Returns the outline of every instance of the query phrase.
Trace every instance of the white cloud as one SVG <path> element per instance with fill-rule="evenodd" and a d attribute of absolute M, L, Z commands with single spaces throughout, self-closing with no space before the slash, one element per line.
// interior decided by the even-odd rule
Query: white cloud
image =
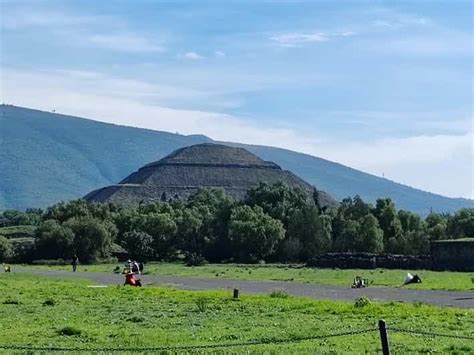
<path fill-rule="evenodd" d="M 24 29 L 31 31 L 42 31 L 56 41 L 58 37 L 67 44 L 77 44 L 81 46 L 90 46 L 118 51 L 133 52 L 163 52 L 164 48 L 156 38 L 151 39 L 149 36 L 145 36 L 126 29 L 128 27 L 126 21 L 118 17 L 107 15 L 90 15 L 65 12 L 50 8 L 40 8 L 32 6 L 9 7 L 5 6 L 1 18 L 1 28 L 7 30 L 16 31 Z"/>
<path fill-rule="evenodd" d="M 454 197 L 474 198 L 473 192 L 474 186 L 474 135 L 472 130 L 460 135 L 415 136 L 404 138 L 389 138 L 359 142 L 343 142 L 336 144 L 330 142 L 321 146 L 318 152 L 327 158 L 370 173 L 379 176 L 384 174 L 386 178 L 428 191 Z"/>
<path fill-rule="evenodd" d="M 144 37 L 132 34 L 105 34 L 99 35 L 92 35 L 86 39 L 87 41 L 98 47 L 109 49 L 116 50 L 131 52 L 160 52 L 165 51 L 163 47 Z"/>
<path fill-rule="evenodd" d="M 174 109 L 143 101 L 141 96 L 137 92 L 151 94 L 154 90 L 158 95 L 162 87 L 147 83 L 116 78 L 112 78 L 102 75 L 93 80 L 94 75 L 86 75 L 82 72 L 49 72 L 18 72 L 10 70 L 2 74 L 2 90 L 0 94 L 2 102 L 49 111 L 54 109 L 58 113 L 76 115 L 105 122 L 137 127 L 174 132 L 178 131 L 183 134 L 205 134 L 216 140 L 229 141 L 241 141 L 244 136 L 246 143 L 282 146 L 301 151 L 306 151 L 315 143 L 314 139 L 300 136 L 297 132 L 283 128 L 269 128 L 260 126 L 231 115 L 195 110 Z M 113 88 L 117 91 L 107 91 L 107 88 Z"/>
<path fill-rule="evenodd" d="M 322 32 L 319 31 L 306 33 L 302 32 L 295 32 L 275 35 L 269 38 L 276 44 L 281 47 L 288 47 L 286 48 L 299 47 L 309 44 L 327 42 L 333 39 L 343 37 L 349 37 L 357 35 L 358 33 L 354 31 L 349 30 L 340 31 Z"/>
<path fill-rule="evenodd" d="M 465 114 L 468 109 L 460 108 L 446 111 L 400 111 L 396 112 L 386 111 L 363 111 L 353 110 L 345 111 L 343 110 L 326 112 L 328 119 L 332 119 L 349 124 L 365 129 L 370 130 L 373 136 L 381 135 L 386 136 L 412 136 L 423 135 L 432 136 L 440 134 L 457 135 L 462 135 L 472 130 L 473 117 Z"/>
<path fill-rule="evenodd" d="M 13 70 L 2 70 L 1 102 L 50 111 L 54 109 L 59 113 L 76 115 L 105 122 L 187 134 L 204 134 L 217 140 L 276 146 L 319 156 L 380 176 L 384 173 L 387 178 L 426 190 L 455 197 L 462 196 L 472 198 L 474 161 L 473 143 L 474 139 L 472 129 L 464 134 L 455 135 L 417 136 L 405 138 L 393 138 L 359 142 L 340 140 L 337 136 L 321 138 L 302 128 L 295 129 L 264 125 L 231 115 L 206 111 L 174 109 L 162 105 L 156 100 L 148 100 L 165 95 L 181 94 L 178 88 L 170 88 L 147 82 L 111 77 L 99 73 L 78 71 L 22 72 Z M 197 94 L 191 91 L 189 95 Z"/>
<path fill-rule="evenodd" d="M 378 19 L 373 20 L 371 23 L 372 26 L 384 29 L 395 30 L 410 26 L 425 26 L 433 23 L 430 19 L 423 17 L 412 16 L 404 14 L 397 14 L 391 13 L 388 18 Z"/>
<path fill-rule="evenodd" d="M 215 57 L 218 58 L 222 58 L 226 57 L 226 53 L 222 51 L 218 50 L 214 52 Z"/>
<path fill-rule="evenodd" d="M 204 57 L 197 53 L 192 51 L 190 51 L 183 54 L 182 57 L 183 58 L 191 60 L 199 60 L 204 59 Z"/>
<path fill-rule="evenodd" d="M 411 55 L 422 55 L 426 56 L 441 55 L 446 55 L 455 56 L 462 55 L 473 56 L 473 38 L 471 35 L 453 31 L 440 31 L 436 33 L 429 32 L 423 35 L 414 35 L 403 38 L 388 39 L 381 42 L 376 42 L 368 43 L 368 47 L 380 52 L 387 53 L 397 53 Z"/>
<path fill-rule="evenodd" d="M 284 34 L 273 36 L 270 39 L 278 45 L 282 47 L 296 47 L 300 46 L 304 44 L 313 43 L 326 42 L 329 40 L 328 35 L 321 32 L 315 32 L 313 33 L 294 33 Z"/>
<path fill-rule="evenodd" d="M 31 7 L 26 7 L 10 8 L 6 6 L 2 6 L 1 27 L 8 30 L 16 30 L 34 27 L 70 27 L 82 25 L 88 25 L 107 21 L 108 23 L 112 18 L 105 16 L 92 16 L 73 14 L 51 9 L 43 9 Z"/>
<path fill-rule="evenodd" d="M 371 49 L 379 52 L 392 54 L 394 53 L 412 55 L 449 55 L 453 56 L 460 55 L 473 55 L 473 40 L 472 33 L 460 31 L 437 23 L 430 18 L 399 12 L 385 8 L 373 10 L 371 14 L 377 18 L 370 22 L 370 26 L 363 31 L 367 34 L 381 32 L 394 35 L 385 37 L 382 40 L 368 39 L 361 43 Z"/>

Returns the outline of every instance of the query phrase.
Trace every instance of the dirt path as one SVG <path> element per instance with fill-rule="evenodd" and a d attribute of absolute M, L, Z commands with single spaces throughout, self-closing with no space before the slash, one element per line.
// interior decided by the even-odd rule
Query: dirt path
<path fill-rule="evenodd" d="M 269 293 L 276 289 L 285 290 L 291 295 L 322 299 L 327 299 L 345 301 L 352 301 L 359 297 L 365 296 L 372 300 L 411 302 L 421 302 L 434 305 L 470 309 L 474 309 L 474 292 L 464 291 L 446 291 L 420 290 L 404 288 L 377 288 L 353 289 L 344 287 L 328 285 L 291 282 L 265 281 L 252 281 L 218 278 L 203 278 L 178 276 L 140 275 L 144 285 L 155 284 L 174 287 L 186 290 L 225 290 L 230 291 L 237 287 L 242 294 L 249 293 L 253 294 L 262 293 Z M 43 271 L 25 268 L 17 271 L 32 273 L 51 277 L 89 279 L 100 284 L 107 284 L 118 285 L 123 284 L 123 275 L 101 272 L 81 272 L 55 271 L 51 270 Z"/>

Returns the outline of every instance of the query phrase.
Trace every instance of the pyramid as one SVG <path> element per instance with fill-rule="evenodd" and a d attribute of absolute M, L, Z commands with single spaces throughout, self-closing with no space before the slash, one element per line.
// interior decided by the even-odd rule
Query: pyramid
<path fill-rule="evenodd" d="M 161 160 L 147 164 L 124 179 L 118 184 L 105 187 L 91 192 L 83 198 L 89 201 L 104 202 L 111 202 L 124 205 L 137 205 L 142 202 L 159 201 L 174 199 L 186 199 L 193 193 L 202 188 L 222 188 L 226 194 L 236 200 L 244 199 L 248 190 L 262 182 L 271 184 L 281 182 L 293 187 L 300 187 L 311 199 L 315 188 L 291 172 L 282 169 L 275 163 L 263 160 L 243 148 L 238 148 L 217 144 L 205 143 L 182 148 L 175 151 Z M 321 206 L 332 206 L 336 204 L 335 200 L 325 192 L 318 190 Z"/>

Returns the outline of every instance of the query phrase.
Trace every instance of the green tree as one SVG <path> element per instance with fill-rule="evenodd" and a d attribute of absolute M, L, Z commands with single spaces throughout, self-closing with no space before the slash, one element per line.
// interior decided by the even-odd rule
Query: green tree
<path fill-rule="evenodd" d="M 177 228 L 176 222 L 174 221 L 173 216 L 169 213 L 149 213 L 151 214 L 141 216 L 139 230 L 143 231 L 153 237 L 153 246 L 155 255 L 160 259 L 169 258 L 173 256 L 177 246 L 175 239 Z"/>
<path fill-rule="evenodd" d="M 356 251 L 357 240 L 360 229 L 360 225 L 357 221 L 351 220 L 347 220 L 340 216 L 336 217 L 336 222 L 338 233 L 334 239 L 334 250 L 341 252 L 351 252 Z"/>
<path fill-rule="evenodd" d="M 295 211 L 289 223 L 287 234 L 287 239 L 298 240 L 301 246 L 300 259 L 304 261 L 317 255 L 327 252 L 331 245 L 331 236 L 328 224 L 323 222 L 319 215 L 318 208 L 312 204 L 307 204 L 302 208 Z"/>
<path fill-rule="evenodd" d="M 28 209 L 24 212 L 13 210 L 7 210 L 3 211 L 0 215 L 0 227 L 12 226 L 25 225 L 38 225 L 41 220 L 43 211 L 40 209 Z"/>
<path fill-rule="evenodd" d="M 384 199 L 377 199 L 375 208 L 371 211 L 377 219 L 384 234 L 384 243 L 385 251 L 389 253 L 402 253 L 406 248 L 406 235 L 404 237 L 402 225 L 397 215 L 397 211 L 393 202 L 389 197 Z"/>
<path fill-rule="evenodd" d="M 440 214 L 434 213 L 430 213 L 425 220 L 425 232 L 430 240 L 441 240 L 447 238 L 447 233 L 448 217 Z"/>
<path fill-rule="evenodd" d="M 112 220 L 115 213 L 119 212 L 121 208 L 111 203 L 90 203 L 83 199 L 79 199 L 70 201 L 58 203 L 48 208 L 43 215 L 43 220 L 47 220 L 54 219 L 61 223 L 63 223 L 72 218 L 81 218 L 90 217 L 102 220 Z"/>
<path fill-rule="evenodd" d="M 358 220 L 363 217 L 369 214 L 372 208 L 370 204 L 365 203 L 360 196 L 356 195 L 354 198 L 348 197 L 343 199 L 339 207 L 339 211 L 343 214 L 345 219 Z"/>
<path fill-rule="evenodd" d="M 194 214 L 195 218 L 200 220 L 200 225 L 198 229 L 195 233 L 196 247 L 194 252 L 199 255 L 203 255 L 208 261 L 220 261 L 228 259 L 232 256 L 232 252 L 228 233 L 230 216 L 234 205 L 234 201 L 227 197 L 222 189 L 201 189 L 194 194 L 190 196 L 186 208 L 194 210 Z"/>
<path fill-rule="evenodd" d="M 186 255 L 192 253 L 199 255 L 202 255 L 207 241 L 206 235 L 202 234 L 202 228 L 204 221 L 204 219 L 200 212 L 197 208 L 185 208 L 180 211 L 178 216 L 175 220 L 177 224 L 177 235 L 179 242 L 180 249 L 184 251 Z"/>
<path fill-rule="evenodd" d="M 354 247 L 355 251 L 367 252 L 376 253 L 381 253 L 383 249 L 383 231 L 379 227 L 378 220 L 370 213 L 360 218 L 359 222 L 358 231 L 355 242 Z"/>
<path fill-rule="evenodd" d="M 282 223 L 278 220 L 274 219 L 264 212 L 262 208 L 258 206 L 251 207 L 246 205 L 235 207 L 231 215 L 229 230 L 229 236 L 236 258 L 241 261 L 248 261 L 255 262 L 264 259 L 273 253 L 278 242 L 284 238 L 285 230 Z"/>
<path fill-rule="evenodd" d="M 11 253 L 11 246 L 10 241 L 6 238 L 2 236 L 0 236 L 0 261 L 4 262 L 5 261 L 10 257 Z"/>
<path fill-rule="evenodd" d="M 474 208 L 463 208 L 456 212 L 453 217 L 448 220 L 447 230 L 447 234 L 455 239 L 467 237 L 474 237 Z"/>
<path fill-rule="evenodd" d="M 152 260 L 155 256 L 153 245 L 153 237 L 146 233 L 141 231 L 131 231 L 125 233 L 120 243 L 121 246 L 127 250 L 131 257 L 137 260 L 147 261 Z"/>
<path fill-rule="evenodd" d="M 78 218 L 90 216 L 88 205 L 86 201 L 82 199 L 75 200 L 66 202 L 61 202 L 52 206 L 48 208 L 44 214 L 43 219 L 46 220 L 55 220 L 61 223 L 65 222 L 72 218 Z"/>
<path fill-rule="evenodd" d="M 291 187 L 281 182 L 279 182 L 272 185 L 265 183 L 261 183 L 256 187 L 249 190 L 245 203 L 251 206 L 260 206 L 264 212 L 271 216 L 273 218 L 281 221 L 286 229 L 288 227 L 291 217 L 297 210 L 304 208 L 307 202 L 307 198 L 304 192 L 299 188 L 295 187 Z"/>
<path fill-rule="evenodd" d="M 404 247 L 400 252 L 410 255 L 427 254 L 429 253 L 430 245 L 429 237 L 427 236 L 426 231 L 425 223 L 420 216 L 409 211 L 399 210 L 397 216 L 400 222 L 402 228 L 403 238 L 405 242 Z"/>
<path fill-rule="evenodd" d="M 64 225 L 72 230 L 74 234 L 73 246 L 74 251 L 82 262 L 93 262 L 106 257 L 110 256 L 110 250 L 116 234 L 116 228 L 111 222 L 98 220 L 99 219 L 88 217 L 83 218 L 73 218 L 67 221 Z"/>
<path fill-rule="evenodd" d="M 74 232 L 69 228 L 61 225 L 55 220 L 49 220 L 42 222 L 36 231 L 35 246 L 37 256 L 41 259 L 65 259 L 69 258 L 74 254 L 73 250 Z"/>

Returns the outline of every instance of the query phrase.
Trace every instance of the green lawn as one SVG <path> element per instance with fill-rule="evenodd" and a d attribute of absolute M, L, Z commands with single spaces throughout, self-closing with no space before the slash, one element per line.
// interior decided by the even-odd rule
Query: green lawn
<path fill-rule="evenodd" d="M 104 347 L 148 347 L 166 345 L 186 345 L 207 344 L 262 340 L 289 339 L 376 327 L 377 321 L 383 317 L 389 326 L 448 334 L 474 336 L 474 311 L 432 307 L 425 304 L 375 303 L 357 307 L 353 304 L 292 297 L 272 297 L 268 295 L 243 295 L 239 301 L 232 300 L 230 294 L 225 292 L 194 292 L 149 287 L 137 288 L 114 286 L 103 288 L 89 288 L 90 282 L 60 280 L 24 274 L 0 274 L 0 315 L 0 344 L 97 348 Z M 238 354 L 245 351 L 287 353 L 308 353 L 375 352 L 380 350 L 378 332 L 290 343 L 247 346 L 233 348 Z M 409 351 L 428 352 L 474 353 L 474 341 L 428 336 L 410 335 L 393 331 L 389 333 L 392 350 L 399 353 L 405 353 Z M 221 350 L 228 352 L 231 348 L 226 347 Z"/>
<path fill-rule="evenodd" d="M 288 281 L 346 286 L 350 286 L 354 277 L 358 275 L 368 279 L 372 287 L 399 287 L 403 282 L 408 270 L 396 270 L 378 269 L 374 270 L 334 269 L 322 269 L 301 267 L 291 267 L 287 265 L 248 265 L 226 264 L 213 264 L 197 267 L 187 267 L 182 264 L 172 263 L 151 263 L 146 265 L 145 271 L 151 274 L 174 276 L 214 277 L 250 280 L 265 280 Z M 446 290 L 457 290 L 470 291 L 474 290 L 474 273 L 458 272 L 440 272 L 424 270 L 411 271 L 418 274 L 422 279 L 423 283 L 404 287 L 419 289 Z M 115 266 L 123 264 L 103 264 L 99 265 L 80 265 L 78 270 L 111 272 Z M 34 266 L 34 268 L 45 269 L 59 269 L 70 270 L 70 266 Z"/>

